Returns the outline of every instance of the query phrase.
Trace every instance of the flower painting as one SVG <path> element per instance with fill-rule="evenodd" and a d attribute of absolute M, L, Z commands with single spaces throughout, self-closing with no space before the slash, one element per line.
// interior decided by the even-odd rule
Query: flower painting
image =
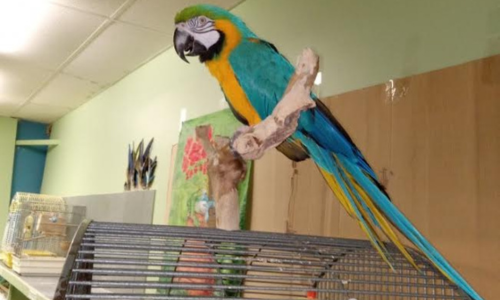
<path fill-rule="evenodd" d="M 168 225 L 213 227 L 215 223 L 214 216 L 214 204 L 213 199 L 208 199 L 207 155 L 201 143 L 197 138 L 194 131 L 197 126 L 210 124 L 209 138 L 212 139 L 215 135 L 230 136 L 242 125 L 234 117 L 229 110 L 223 110 L 212 114 L 188 121 L 183 123 L 182 129 L 180 135 L 173 176 L 170 211 Z M 241 220 L 240 228 L 243 228 L 246 221 L 245 212 L 250 177 L 251 163 L 249 162 L 247 168 L 247 175 L 244 181 L 238 187 L 241 212 L 240 220 Z"/>
<path fill-rule="evenodd" d="M 191 179 L 197 173 L 202 172 L 205 176 L 207 172 L 207 167 L 206 160 L 207 156 L 205 151 L 202 145 L 199 140 L 195 137 L 188 137 L 184 150 L 182 164 L 182 170 L 185 175 L 187 180 Z M 212 127 L 209 127 L 209 139 L 212 140 L 213 129 Z"/>

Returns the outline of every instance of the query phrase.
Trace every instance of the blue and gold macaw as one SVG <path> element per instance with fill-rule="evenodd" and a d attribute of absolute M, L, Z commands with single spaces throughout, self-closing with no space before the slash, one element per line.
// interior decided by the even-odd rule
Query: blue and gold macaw
<path fill-rule="evenodd" d="M 345 209 L 359 224 L 383 259 L 393 268 L 387 251 L 378 230 L 382 231 L 396 246 L 411 264 L 418 268 L 414 260 L 403 245 L 393 229 L 397 229 L 434 263 L 436 267 L 474 299 L 482 299 L 453 267 L 444 258 L 419 232 L 395 206 L 379 182 L 375 173 L 347 133 L 324 104 L 315 95 L 311 95 L 316 102 L 316 107 L 301 114 L 296 132 L 277 148 L 292 161 L 301 161 L 309 158 L 313 159 L 328 184 Z M 219 82 L 226 99 L 235 116 L 244 124 L 255 125 L 270 115 L 283 94 L 294 71 L 292 64 L 278 52 L 274 45 L 257 37 L 245 24 L 241 19 L 221 8 L 209 5 L 196 5 L 184 9 L 175 16 L 174 46 L 178 55 L 187 62 L 186 56 L 197 56 Z"/>

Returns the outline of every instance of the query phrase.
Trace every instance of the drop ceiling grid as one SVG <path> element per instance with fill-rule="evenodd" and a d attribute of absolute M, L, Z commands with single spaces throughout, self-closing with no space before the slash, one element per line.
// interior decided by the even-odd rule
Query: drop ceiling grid
<path fill-rule="evenodd" d="M 89 100 L 161 53 L 172 46 L 173 18 L 176 12 L 186 6 L 202 2 L 215 4 L 229 9 L 243 1 L 239 0 L 212 0 L 208 1 L 186 0 L 50 0 L 48 3 L 51 14 L 40 30 L 41 34 L 34 39 L 33 45 L 20 54 L 9 57 L 0 56 L 0 115 L 9 116 L 47 123 L 51 123 Z M 9 99 L 2 99 L 2 93 L 6 93 Z"/>

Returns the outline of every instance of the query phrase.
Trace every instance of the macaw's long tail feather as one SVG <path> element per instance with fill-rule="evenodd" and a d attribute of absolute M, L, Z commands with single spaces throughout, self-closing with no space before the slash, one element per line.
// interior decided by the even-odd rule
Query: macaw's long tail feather
<path fill-rule="evenodd" d="M 392 269 L 395 270 L 390 259 L 390 254 L 384 246 L 383 241 L 375 228 L 380 228 L 383 233 L 389 238 L 411 264 L 417 269 L 420 269 L 415 262 L 379 210 L 368 196 L 354 179 L 342 166 L 336 158 L 338 169 L 331 174 L 320 167 L 319 169 L 330 187 L 343 206 L 352 217 L 358 220 L 361 228 L 367 235 L 375 248 Z"/>
<path fill-rule="evenodd" d="M 355 163 L 343 156 L 330 153 L 315 145 L 308 144 L 306 139 L 301 139 L 307 147 L 311 156 L 317 164 L 326 181 L 342 205 L 352 217 L 358 221 L 362 229 L 367 235 L 374 247 L 394 271 L 390 255 L 385 247 L 377 230 L 381 231 L 397 248 L 414 267 L 419 269 L 414 260 L 398 237 L 392 226 L 400 232 L 409 240 L 447 277 L 471 297 L 476 300 L 482 299 L 479 295 L 466 281 L 422 235 L 396 207 L 390 200 L 379 184 L 372 177 Z"/>

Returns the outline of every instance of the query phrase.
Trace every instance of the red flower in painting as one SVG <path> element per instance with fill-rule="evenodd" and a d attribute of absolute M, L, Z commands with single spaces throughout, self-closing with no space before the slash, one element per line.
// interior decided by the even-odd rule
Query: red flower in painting
<path fill-rule="evenodd" d="M 183 159 L 182 166 L 182 170 L 186 175 L 186 179 L 190 179 L 192 177 L 197 173 L 201 171 L 204 174 L 206 174 L 206 159 L 207 155 L 202 145 L 198 139 L 194 137 L 189 137 L 186 142 Z M 208 135 L 210 140 L 212 140 L 212 129 L 210 126 Z"/>

